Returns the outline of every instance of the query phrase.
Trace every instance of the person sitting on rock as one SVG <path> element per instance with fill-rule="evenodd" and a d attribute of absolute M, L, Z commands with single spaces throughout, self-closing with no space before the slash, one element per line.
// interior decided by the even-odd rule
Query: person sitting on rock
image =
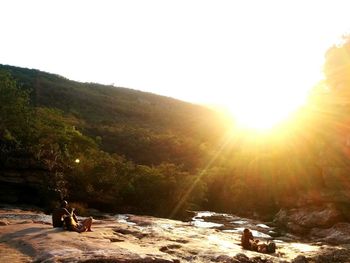
<path fill-rule="evenodd" d="M 65 227 L 67 230 L 72 231 L 79 232 L 92 231 L 91 229 L 92 221 L 92 217 L 90 217 L 78 223 L 78 220 L 74 212 L 74 209 L 71 209 L 71 212 L 68 211 L 68 202 L 64 200 L 61 204 L 60 208 L 55 209 L 52 215 L 52 219 L 53 227 Z"/>
<path fill-rule="evenodd" d="M 244 249 L 247 249 L 251 250 L 252 248 L 252 244 L 254 241 L 254 239 L 252 233 L 249 229 L 245 228 L 247 229 L 244 229 L 241 239 L 241 244 Z"/>

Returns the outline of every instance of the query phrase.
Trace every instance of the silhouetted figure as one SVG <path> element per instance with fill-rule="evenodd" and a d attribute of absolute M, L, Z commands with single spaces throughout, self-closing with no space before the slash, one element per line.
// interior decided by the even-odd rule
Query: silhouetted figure
<path fill-rule="evenodd" d="M 60 208 L 55 209 L 52 215 L 52 223 L 54 228 L 57 227 L 63 227 L 64 225 L 64 217 L 67 216 L 71 216 L 71 214 L 68 210 L 68 202 L 64 200 L 61 203 L 61 204 Z M 75 218 L 76 222 L 78 220 Z M 75 214 L 72 215 L 76 217 L 75 215 Z"/>
<path fill-rule="evenodd" d="M 276 249 L 276 244 L 273 242 L 268 242 L 267 245 L 267 253 L 275 253 Z"/>
<path fill-rule="evenodd" d="M 276 249 L 276 244 L 273 242 L 268 241 L 268 243 L 258 243 L 260 242 L 258 239 L 254 239 L 254 238 L 251 231 L 248 229 L 244 229 L 241 239 L 241 244 L 244 249 L 246 249 L 256 251 L 262 253 L 274 253 Z"/>
<path fill-rule="evenodd" d="M 65 227 L 67 230 L 72 231 L 79 232 L 92 231 L 91 229 L 92 221 L 92 217 L 90 217 L 80 222 L 79 223 L 73 209 L 72 208 L 70 213 L 68 210 L 68 202 L 64 200 L 63 200 L 60 207 L 55 210 L 52 215 L 52 219 L 53 227 Z"/>
<path fill-rule="evenodd" d="M 244 249 L 248 249 L 251 250 L 252 248 L 252 242 L 254 242 L 254 239 L 252 233 L 249 229 L 245 228 L 247 229 L 244 229 L 241 239 L 241 244 Z"/>

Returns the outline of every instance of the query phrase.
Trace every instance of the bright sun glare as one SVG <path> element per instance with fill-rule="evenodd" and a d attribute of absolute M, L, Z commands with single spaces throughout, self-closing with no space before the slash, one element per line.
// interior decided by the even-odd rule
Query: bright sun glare
<path fill-rule="evenodd" d="M 259 94 L 257 90 L 253 89 L 247 92 L 243 91 L 231 94 L 232 97 L 236 97 L 231 104 L 227 104 L 228 110 L 239 127 L 252 129 L 260 131 L 265 131 L 280 123 L 286 119 L 300 107 L 304 104 L 308 93 L 308 89 L 302 90 L 290 90 L 287 94 L 283 94 L 267 89 Z"/>
<path fill-rule="evenodd" d="M 281 72 L 269 75 L 265 70 L 260 73 L 265 75 L 264 81 L 258 78 L 244 81 L 240 83 L 240 88 L 232 89 L 229 95 L 221 98 L 222 104 L 226 110 L 231 115 L 238 127 L 252 129 L 258 131 L 266 131 L 281 123 L 289 117 L 305 103 L 310 90 L 312 86 L 313 79 L 303 79 L 303 76 L 295 77 L 294 81 L 285 76 L 277 79 L 276 75 L 282 76 Z M 293 71 L 293 67 L 291 64 L 287 71 Z M 271 66 L 267 63 L 264 67 L 268 68 Z"/>

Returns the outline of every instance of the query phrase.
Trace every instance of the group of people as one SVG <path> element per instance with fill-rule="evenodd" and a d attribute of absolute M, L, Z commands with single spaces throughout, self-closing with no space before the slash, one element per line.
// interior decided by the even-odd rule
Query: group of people
<path fill-rule="evenodd" d="M 65 229 L 69 231 L 73 231 L 81 233 L 82 232 L 91 231 L 92 221 L 92 216 L 86 219 L 79 222 L 74 212 L 74 208 L 70 208 L 67 201 L 63 200 L 60 207 L 54 210 L 52 215 L 52 219 L 53 227 L 60 227 Z M 252 232 L 246 228 L 243 232 L 241 239 L 241 244 L 244 249 L 255 251 L 263 253 L 274 253 L 276 249 L 276 246 L 274 242 L 262 243 L 257 239 L 254 239 Z"/>
<path fill-rule="evenodd" d="M 248 229 L 246 229 L 248 228 L 244 229 L 241 239 L 241 244 L 244 249 L 246 249 L 259 252 L 262 253 L 274 253 L 276 249 L 276 245 L 274 242 L 262 243 L 257 239 L 254 239 L 252 232 Z"/>
<path fill-rule="evenodd" d="M 74 208 L 70 208 L 67 201 L 63 200 L 60 207 L 54 210 L 53 214 L 52 215 L 52 223 L 54 228 L 56 227 L 60 227 L 65 229 L 69 231 L 73 231 L 81 233 L 81 232 L 92 231 L 91 229 L 92 221 L 92 217 L 90 217 L 86 219 L 79 222 L 74 212 Z"/>

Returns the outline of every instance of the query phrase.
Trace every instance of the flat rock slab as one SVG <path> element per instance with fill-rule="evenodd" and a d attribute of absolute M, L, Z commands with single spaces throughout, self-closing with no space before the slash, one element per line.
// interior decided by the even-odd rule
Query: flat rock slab
<path fill-rule="evenodd" d="M 78 233 L 65 231 L 58 228 L 54 228 L 49 224 L 51 217 L 38 212 L 14 210 L 0 211 L 0 219 L 7 223 L 0 225 L 0 257 L 2 262 L 115 262 L 151 262 L 156 263 L 199 262 L 204 263 L 209 262 L 290 262 L 298 256 L 302 256 L 309 259 L 337 251 L 341 256 L 346 257 L 338 251 L 347 251 L 341 247 L 317 244 L 310 244 L 295 242 L 285 242 L 276 240 L 278 249 L 276 253 L 271 255 L 244 250 L 240 247 L 240 234 L 223 232 L 215 229 L 195 227 L 189 223 L 173 220 L 144 216 L 125 215 L 121 221 L 119 217 L 111 217 L 105 220 L 93 220 L 93 232 Z M 332 258 L 325 255 L 325 260 Z M 333 262 L 331 261 L 318 261 L 322 262 Z"/>

